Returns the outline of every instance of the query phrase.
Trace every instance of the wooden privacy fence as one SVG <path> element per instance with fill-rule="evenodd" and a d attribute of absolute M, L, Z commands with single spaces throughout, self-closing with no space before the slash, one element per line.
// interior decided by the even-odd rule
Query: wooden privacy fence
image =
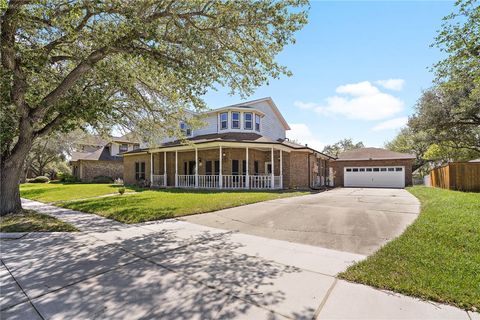
<path fill-rule="evenodd" d="M 454 163 L 450 163 L 444 166 L 434 169 L 430 172 L 431 186 L 440 188 L 464 191 L 473 191 L 480 192 L 480 163 L 468 162 L 458 162 Z"/>

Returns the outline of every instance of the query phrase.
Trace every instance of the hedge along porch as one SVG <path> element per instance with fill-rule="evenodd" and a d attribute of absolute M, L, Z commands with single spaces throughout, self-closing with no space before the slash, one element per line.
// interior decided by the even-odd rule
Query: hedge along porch
<path fill-rule="evenodd" d="M 124 179 L 126 184 L 135 184 L 142 180 L 154 187 L 166 187 L 216 189 L 278 189 L 297 188 L 304 189 L 314 186 L 319 186 L 327 181 L 328 169 L 328 158 L 323 157 L 308 149 L 296 150 L 279 143 L 274 144 L 210 142 L 203 144 L 155 148 L 124 155 Z"/>

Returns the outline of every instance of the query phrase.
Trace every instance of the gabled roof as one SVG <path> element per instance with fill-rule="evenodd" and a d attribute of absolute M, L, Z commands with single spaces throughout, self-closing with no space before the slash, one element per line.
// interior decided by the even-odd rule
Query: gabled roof
<path fill-rule="evenodd" d="M 337 158 L 338 161 L 365 160 L 384 160 L 407 159 L 415 159 L 416 157 L 411 154 L 402 153 L 384 149 L 378 148 L 366 147 L 368 148 L 362 148 L 351 150 L 349 150 L 339 154 Z"/>
<path fill-rule="evenodd" d="M 112 161 L 121 161 L 122 159 L 121 157 L 117 156 L 112 156 L 107 148 L 103 147 L 95 151 L 91 152 L 72 152 L 72 156 L 70 160 L 70 161 L 87 160 L 91 160 Z"/>
<path fill-rule="evenodd" d="M 280 121 L 286 130 L 290 130 L 291 129 L 283 116 L 276 105 L 271 97 L 266 97 L 258 99 L 249 101 L 245 101 L 240 103 L 235 104 L 207 111 L 204 113 L 209 113 L 218 112 L 229 109 L 255 109 L 251 107 L 249 106 L 251 105 L 263 102 L 267 102 L 271 107 L 273 111 Z"/>

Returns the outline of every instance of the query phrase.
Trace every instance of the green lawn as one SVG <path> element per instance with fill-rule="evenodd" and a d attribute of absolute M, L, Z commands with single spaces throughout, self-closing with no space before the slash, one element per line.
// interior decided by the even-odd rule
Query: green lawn
<path fill-rule="evenodd" d="M 28 210 L 24 210 L 20 213 L 7 215 L 0 218 L 0 232 L 59 232 L 63 231 L 67 232 L 78 231 L 75 227 L 56 218 L 43 214 L 37 213 L 34 211 Z"/>
<path fill-rule="evenodd" d="M 426 187 L 412 187 L 407 190 L 421 200 L 422 210 L 417 220 L 398 238 L 390 242 L 366 260 L 356 264 L 340 274 L 340 278 L 427 299 L 451 304 L 466 309 L 480 310 L 480 193 L 466 193 Z"/>
<path fill-rule="evenodd" d="M 20 191 L 21 197 L 44 202 L 48 202 L 65 201 L 100 196 L 114 193 L 118 193 L 119 185 L 103 184 L 85 184 L 51 183 L 37 184 L 39 183 L 27 183 L 20 186 Z M 126 192 L 136 191 L 132 188 L 126 187 Z"/>
<path fill-rule="evenodd" d="M 65 207 L 85 212 L 93 213 L 125 223 L 135 223 L 169 218 L 218 210 L 262 201 L 286 197 L 296 196 L 308 194 L 308 192 L 266 192 L 244 191 L 216 192 L 218 191 L 196 191 L 171 189 L 173 190 L 144 191 L 133 195 L 126 195 L 119 197 L 115 197 L 101 198 L 62 203 L 61 205 Z"/>

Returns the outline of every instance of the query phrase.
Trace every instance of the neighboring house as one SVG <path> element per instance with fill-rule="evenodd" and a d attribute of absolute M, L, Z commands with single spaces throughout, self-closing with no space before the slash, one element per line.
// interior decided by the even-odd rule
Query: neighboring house
<path fill-rule="evenodd" d="M 135 150 L 140 147 L 139 143 L 129 140 L 124 137 L 113 137 L 106 139 L 96 136 L 91 136 L 76 144 L 75 149 L 69 162 L 73 175 L 82 181 L 90 182 L 99 177 L 108 177 L 112 179 L 123 178 L 123 158 L 118 155 L 121 153 Z"/>
<path fill-rule="evenodd" d="M 155 187 L 203 188 L 220 189 L 305 189 L 325 186 L 333 177 L 333 173 L 329 166 L 329 161 L 333 158 L 306 146 L 291 142 L 286 137 L 286 132 L 290 127 L 271 98 L 265 98 L 208 111 L 202 114 L 205 126 L 195 130 L 190 129 L 183 123 L 179 124 L 187 138 L 187 143 L 175 138 L 166 139 L 158 146 L 130 151 L 123 154 L 124 174 L 124 182 L 128 184 L 145 183 Z"/>
<path fill-rule="evenodd" d="M 339 154 L 336 160 L 331 163 L 335 170 L 334 182 L 335 186 L 354 187 L 380 187 L 403 188 L 408 185 L 412 185 L 412 166 L 415 155 L 396 152 L 379 148 L 359 148 L 361 149 L 350 150 Z"/>

